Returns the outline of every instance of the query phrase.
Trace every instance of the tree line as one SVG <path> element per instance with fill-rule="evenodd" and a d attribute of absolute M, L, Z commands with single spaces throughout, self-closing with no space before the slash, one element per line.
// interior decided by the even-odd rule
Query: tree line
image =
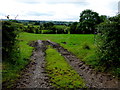
<path fill-rule="evenodd" d="M 37 25 L 28 25 L 28 26 L 23 28 L 23 31 L 31 33 L 40 34 L 68 34 L 69 30 L 69 27 L 65 25 L 56 25 L 51 22 L 46 22 L 48 23 L 44 23 L 36 26 Z"/>
<path fill-rule="evenodd" d="M 40 27 L 36 27 L 35 25 L 28 25 L 25 29 L 24 27 L 24 31 L 31 33 L 42 34 L 92 34 L 97 33 L 96 28 L 97 25 L 103 22 L 109 18 L 105 15 L 101 15 L 100 17 L 98 13 L 93 11 L 89 9 L 87 9 L 85 10 L 80 13 L 80 17 L 79 22 L 73 22 L 72 24 L 64 25 L 62 26 L 67 26 L 70 28 L 59 28 L 55 27 L 55 24 L 51 22 L 44 23 L 40 24 L 38 23 L 36 24 Z"/>

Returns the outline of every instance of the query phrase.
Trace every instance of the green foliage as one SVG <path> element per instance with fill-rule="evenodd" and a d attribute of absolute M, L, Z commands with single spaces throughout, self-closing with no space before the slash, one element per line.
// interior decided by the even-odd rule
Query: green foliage
<path fill-rule="evenodd" d="M 106 15 L 101 15 L 100 18 L 100 22 L 103 22 L 107 20 L 108 19 Z"/>
<path fill-rule="evenodd" d="M 71 26 L 70 24 L 70 33 L 73 34 L 78 34 L 79 32 L 77 30 L 77 26 L 78 22 L 74 22 Z"/>
<path fill-rule="evenodd" d="M 54 24 L 51 22 L 47 22 L 49 23 L 44 23 L 43 25 L 44 29 L 52 29 L 52 28 Z"/>
<path fill-rule="evenodd" d="M 18 37 L 19 31 L 19 27 L 17 23 L 10 21 L 3 21 L 2 24 L 2 37 L 3 35 L 2 40 L 2 47 L 3 57 L 3 61 L 6 61 L 7 59 L 7 61 L 12 63 L 15 64 L 17 57 L 18 59 L 19 53 L 18 40 L 16 38 Z"/>
<path fill-rule="evenodd" d="M 53 30 L 55 31 L 55 34 L 68 34 L 69 32 L 69 27 L 64 25 L 54 25 L 52 29 Z"/>
<path fill-rule="evenodd" d="M 29 33 L 34 33 L 34 27 L 32 26 L 28 26 L 27 29 Z"/>
<path fill-rule="evenodd" d="M 27 25 L 29 26 L 24 26 L 24 31 L 26 32 L 39 34 L 41 33 L 41 30 L 39 25 Z"/>
<path fill-rule="evenodd" d="M 116 15 L 118 16 L 110 17 L 109 20 L 113 22 L 117 22 L 120 23 L 120 14 Z"/>
<path fill-rule="evenodd" d="M 88 9 L 83 11 L 82 12 L 80 15 L 80 21 L 77 27 L 78 30 L 82 33 L 94 33 L 95 31 L 95 26 L 100 23 L 100 18 L 97 12 L 92 12 L 94 11 Z"/>
<path fill-rule="evenodd" d="M 98 27 L 98 32 L 99 32 L 97 41 L 98 41 L 97 45 L 98 49 L 97 52 L 99 59 L 99 64 L 105 67 L 105 70 L 109 70 L 113 68 L 119 68 L 120 66 L 120 56 L 119 51 L 120 53 L 120 46 L 119 48 L 120 42 L 119 40 L 120 36 L 120 17 L 119 15 L 117 16 L 109 19 L 112 21 L 109 21 L 109 20 L 105 22 L 100 24 Z"/>
<path fill-rule="evenodd" d="M 3 66 L 2 71 L 2 82 L 6 84 L 8 86 L 7 88 L 11 87 L 14 84 L 15 78 L 16 80 L 18 76 L 19 78 L 19 74 L 21 70 L 22 69 L 24 68 L 27 63 L 28 65 L 29 59 L 29 58 L 32 52 L 32 48 L 28 47 L 27 42 L 24 42 L 24 45 L 23 42 L 20 40 L 18 40 L 19 36 L 18 38 L 22 25 L 20 24 L 12 21 L 12 20 L 10 21 L 3 21 L 2 24 L 3 25 L 2 28 L 2 45 L 3 43 L 2 48 L 2 61 L 3 59 L 2 66 Z"/>
<path fill-rule="evenodd" d="M 57 87 L 58 88 L 85 88 L 85 84 L 81 77 L 73 70 L 65 60 L 56 50 L 51 48 L 52 47 L 49 47 L 46 52 L 46 61 L 47 61 L 46 65 L 46 69 L 48 73 L 53 86 Z"/>
<path fill-rule="evenodd" d="M 68 34 L 69 32 L 69 27 L 64 25 L 54 25 L 53 23 L 49 22 L 50 23 L 46 23 L 38 25 L 33 25 L 29 24 L 28 26 L 24 26 L 24 31 L 26 32 L 40 34 Z"/>
<path fill-rule="evenodd" d="M 20 41 L 18 45 L 19 45 L 20 53 L 18 58 L 16 59 L 15 59 L 17 63 L 18 64 L 9 63 L 11 62 L 6 62 L 6 61 L 2 63 L 3 67 L 2 70 L 3 68 L 2 73 L 2 82 L 4 83 L 5 82 L 7 86 L 7 88 L 11 88 L 14 84 L 16 79 L 21 76 L 19 75 L 22 69 L 24 69 L 26 65 L 30 62 L 30 57 L 32 54 L 33 47 L 31 47 L 27 44 L 29 43 L 25 41 L 27 40 L 23 40 L 21 41 Z"/>

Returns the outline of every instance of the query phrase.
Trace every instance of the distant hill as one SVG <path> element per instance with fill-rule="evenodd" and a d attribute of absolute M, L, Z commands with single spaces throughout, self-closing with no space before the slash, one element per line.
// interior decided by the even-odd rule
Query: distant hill
<path fill-rule="evenodd" d="M 49 22 L 55 23 L 53 24 L 57 25 L 68 25 L 73 23 L 74 22 L 62 21 L 47 21 L 35 20 L 17 20 L 18 22 L 25 23 L 36 23 L 41 24 Z M 2 19 L 3 21 L 7 21 L 7 19 Z"/>

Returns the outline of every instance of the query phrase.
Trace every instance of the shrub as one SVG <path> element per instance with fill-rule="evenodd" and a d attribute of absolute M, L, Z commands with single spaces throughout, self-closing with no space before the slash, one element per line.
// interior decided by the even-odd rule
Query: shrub
<path fill-rule="evenodd" d="M 3 61 L 7 61 L 11 63 L 15 64 L 15 60 L 17 60 L 18 55 L 19 57 L 19 53 L 18 40 L 15 38 L 18 37 L 19 31 L 18 32 L 19 28 L 19 27 L 17 23 L 10 21 L 3 21 L 2 24 L 2 51 L 3 55 L 2 53 L 3 59 L 2 57 Z"/>
<path fill-rule="evenodd" d="M 111 20 L 105 22 L 100 24 L 99 26 L 98 24 L 98 30 L 99 34 L 98 32 L 97 45 L 97 53 L 99 60 L 99 65 L 101 65 L 105 67 L 105 70 L 109 70 L 114 67 L 115 68 L 116 68 L 120 67 L 120 56 L 119 51 L 120 53 L 120 46 L 119 48 L 120 42 L 119 40 L 120 36 L 120 25 L 119 20 L 120 20 L 120 16 L 115 16 L 117 17 L 113 17 L 113 20 L 111 17 Z M 115 22 L 114 18 L 119 19 L 117 20 Z"/>

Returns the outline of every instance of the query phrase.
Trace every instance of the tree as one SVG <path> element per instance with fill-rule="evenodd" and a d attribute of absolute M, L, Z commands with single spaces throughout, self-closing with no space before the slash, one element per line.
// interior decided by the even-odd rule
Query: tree
<path fill-rule="evenodd" d="M 92 10 L 87 9 L 81 12 L 83 13 L 80 14 L 80 18 L 79 22 L 80 22 L 78 27 L 80 28 L 81 32 L 86 33 L 94 33 L 95 31 L 95 26 L 100 23 L 100 18 L 97 12 L 93 12 Z"/>
<path fill-rule="evenodd" d="M 103 22 L 108 19 L 106 15 L 101 15 L 100 18 L 100 22 Z"/>
<path fill-rule="evenodd" d="M 118 14 L 118 15 L 114 17 L 110 17 L 109 20 L 113 22 L 117 22 L 120 23 L 120 14 Z"/>
<path fill-rule="evenodd" d="M 54 25 L 52 22 L 47 22 L 49 23 L 44 23 L 43 25 L 44 29 L 48 29 L 47 30 L 52 28 Z"/>
<path fill-rule="evenodd" d="M 70 33 L 73 34 L 77 33 L 76 29 L 78 22 L 74 22 L 74 23 L 70 25 Z"/>

